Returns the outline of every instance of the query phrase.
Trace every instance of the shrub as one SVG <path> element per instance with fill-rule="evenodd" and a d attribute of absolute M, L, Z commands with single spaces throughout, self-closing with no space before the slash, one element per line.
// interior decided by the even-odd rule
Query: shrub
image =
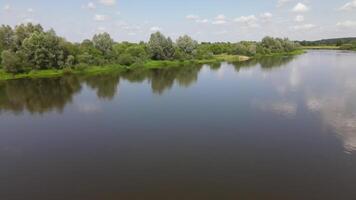
<path fill-rule="evenodd" d="M 6 50 L 2 52 L 1 56 L 2 60 L 2 64 L 5 71 L 7 72 L 14 73 L 18 73 L 23 71 L 22 62 L 22 61 L 19 55 L 12 51 Z"/>
<path fill-rule="evenodd" d="M 129 66 L 135 63 L 135 58 L 129 54 L 124 53 L 126 54 L 121 54 L 118 58 L 118 62 L 120 65 L 124 65 Z"/>

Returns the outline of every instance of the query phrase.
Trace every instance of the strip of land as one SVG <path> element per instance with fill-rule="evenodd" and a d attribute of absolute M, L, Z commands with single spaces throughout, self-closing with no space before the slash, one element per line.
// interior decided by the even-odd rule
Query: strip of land
<path fill-rule="evenodd" d="M 133 66 L 128 66 L 117 64 L 108 65 L 102 66 L 91 66 L 83 68 L 78 67 L 67 69 L 53 69 L 33 70 L 23 73 L 19 73 L 15 74 L 6 72 L 0 68 L 0 81 L 29 78 L 31 79 L 42 78 L 47 78 L 60 77 L 66 75 L 72 74 L 81 75 L 95 75 L 115 72 L 116 73 L 124 72 L 128 70 L 133 70 L 136 68 L 154 69 L 158 69 L 170 67 L 179 67 L 183 66 L 209 64 L 217 63 L 222 62 L 232 62 L 230 63 L 243 62 L 252 59 L 257 59 L 262 57 L 279 56 L 290 56 L 302 54 L 306 51 L 303 50 L 298 50 L 291 52 L 287 53 L 271 54 L 267 55 L 250 57 L 246 56 L 234 55 L 223 54 L 219 55 L 215 55 L 210 59 L 195 60 L 177 61 L 162 61 L 150 60 L 146 62 L 141 65 Z"/>

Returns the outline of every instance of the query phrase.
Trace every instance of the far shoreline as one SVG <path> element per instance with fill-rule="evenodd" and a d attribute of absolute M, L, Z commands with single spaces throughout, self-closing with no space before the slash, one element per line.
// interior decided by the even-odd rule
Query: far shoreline
<path fill-rule="evenodd" d="M 178 67 L 190 65 L 199 65 L 216 63 L 223 62 L 232 62 L 230 63 L 248 61 L 248 60 L 261 58 L 265 57 L 282 56 L 290 56 L 299 55 L 305 53 L 305 50 L 300 49 L 295 51 L 286 53 L 280 53 L 265 55 L 257 55 L 253 57 L 244 56 L 238 55 L 229 55 L 225 54 L 217 55 L 210 59 L 194 60 L 188 60 L 182 61 L 176 60 L 170 61 L 166 61 L 158 60 L 160 61 L 150 60 L 141 65 L 137 66 L 128 66 L 116 64 L 110 64 L 102 66 L 90 66 L 83 69 L 77 68 L 56 69 L 34 70 L 29 71 L 24 73 L 20 73 L 14 74 L 5 72 L 4 70 L 0 68 L 0 81 L 4 81 L 22 79 L 52 78 L 62 77 L 63 76 L 72 74 L 75 75 L 94 75 L 110 73 L 119 73 L 138 68 L 151 69 L 160 69 L 170 67 Z"/>

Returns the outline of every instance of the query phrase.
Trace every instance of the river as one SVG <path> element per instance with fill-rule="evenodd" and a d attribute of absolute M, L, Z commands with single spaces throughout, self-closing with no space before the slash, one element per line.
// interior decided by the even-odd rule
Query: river
<path fill-rule="evenodd" d="M 273 57 L 236 64 L 223 63 L 219 64 L 154 70 L 137 70 L 124 73 L 88 77 L 70 76 L 48 79 L 0 81 L 0 200 L 85 200 L 152 199 L 156 200 L 239 199 L 251 200 L 270 199 L 297 200 L 355 199 L 356 192 L 356 53 L 336 51 L 310 51 L 305 54 L 294 57 Z"/>

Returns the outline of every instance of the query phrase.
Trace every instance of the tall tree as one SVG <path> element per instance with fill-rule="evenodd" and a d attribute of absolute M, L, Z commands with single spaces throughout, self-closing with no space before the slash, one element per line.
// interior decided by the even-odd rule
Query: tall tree
<path fill-rule="evenodd" d="M 101 51 L 103 55 L 108 55 L 112 53 L 114 42 L 110 35 L 107 33 L 101 33 L 103 34 L 98 34 L 94 35 L 93 39 L 92 40 L 94 47 Z"/>
<path fill-rule="evenodd" d="M 23 41 L 23 52 L 25 53 L 28 63 L 32 65 L 36 69 L 60 68 L 64 66 L 66 59 L 65 50 L 61 45 L 62 39 L 56 36 L 53 30 L 46 32 L 35 32 L 28 38 Z"/>
<path fill-rule="evenodd" d="M 157 60 L 168 60 L 173 58 L 175 53 L 175 50 L 173 42 L 169 37 L 167 38 L 162 34 L 159 32 L 155 32 L 157 33 L 152 34 L 148 43 L 148 45 L 151 55 L 152 59 Z"/>
<path fill-rule="evenodd" d="M 184 35 L 184 36 L 179 37 L 176 42 L 177 46 L 183 53 L 187 54 L 191 54 L 196 50 L 198 46 L 198 42 L 194 40 L 189 36 L 188 35 Z"/>

